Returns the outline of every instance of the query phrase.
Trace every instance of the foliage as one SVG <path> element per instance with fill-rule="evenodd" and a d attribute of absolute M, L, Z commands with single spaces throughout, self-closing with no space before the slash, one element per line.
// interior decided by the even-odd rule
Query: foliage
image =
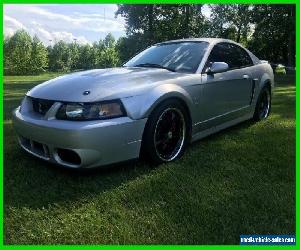
<path fill-rule="evenodd" d="M 253 9 L 253 23 L 255 23 L 255 29 L 249 43 L 249 49 L 251 50 L 261 58 L 277 63 L 281 63 L 289 65 L 295 65 L 295 5 L 279 5 L 255 5 Z"/>
<path fill-rule="evenodd" d="M 210 5 L 211 13 L 209 19 L 203 16 L 201 10 L 203 6 L 190 4 L 164 5 L 135 5 L 119 4 L 116 15 L 120 15 L 125 18 L 126 24 L 127 37 L 122 39 L 118 45 L 121 49 L 127 47 L 126 51 L 121 50 L 121 60 L 124 61 L 142 49 L 154 43 L 169 40 L 190 37 L 217 37 L 231 39 L 241 43 L 252 51 L 260 58 L 276 63 L 282 63 L 288 65 L 295 65 L 295 5 L 252 5 L 240 4 Z"/>
<path fill-rule="evenodd" d="M 126 22 L 126 27 L 127 37 L 122 39 L 118 44 L 120 48 L 127 48 L 125 52 L 121 57 L 122 61 L 126 60 L 131 57 L 139 51 L 155 43 L 168 40 L 201 36 L 200 34 L 204 34 L 207 27 L 207 22 L 201 12 L 201 5 L 189 4 L 165 5 L 161 5 L 157 4 L 153 5 L 135 5 L 119 4 L 116 14 L 124 17 Z"/>
<path fill-rule="evenodd" d="M 242 42 L 246 43 L 250 30 L 251 19 L 251 15 L 253 7 L 251 5 L 237 4 L 229 4 L 227 5 L 210 5 L 212 13 L 211 16 L 211 25 L 212 27 L 211 32 L 212 36 L 230 39 L 234 40 L 239 43 Z"/>
<path fill-rule="evenodd" d="M 67 43 L 63 41 L 59 41 L 52 46 L 45 47 L 40 41 L 37 36 L 32 37 L 24 30 L 19 30 L 11 37 L 6 37 L 4 40 L 4 67 L 6 75 L 28 75 L 41 73 L 47 70 L 57 72 L 64 72 L 72 70 L 114 67 L 119 64 L 119 51 L 116 47 L 116 43 L 114 37 L 109 33 L 104 39 L 91 45 L 90 44 L 80 45 L 75 42 L 71 43 Z"/>
<path fill-rule="evenodd" d="M 66 71 L 70 69 L 71 65 L 71 53 L 68 44 L 63 41 L 60 41 L 54 45 L 52 49 L 51 47 L 49 50 L 49 62 L 50 68 L 48 68 L 52 71 L 57 71 L 61 70 L 62 71 Z"/>
<path fill-rule="evenodd" d="M 281 63 L 285 65 L 295 65 L 295 5 L 251 5 L 241 4 L 209 5 L 211 12 L 209 19 L 202 14 L 203 5 L 199 4 L 143 4 L 137 5 L 119 4 L 116 16 L 120 15 L 125 19 L 127 37 L 122 37 L 117 40 L 110 33 L 102 40 L 90 44 L 80 45 L 75 42 L 69 43 L 60 40 L 55 44 L 46 48 L 35 36 L 33 40 L 25 30 L 18 30 L 12 37 L 4 39 L 4 64 L 5 74 L 37 74 L 46 70 L 59 71 L 113 67 L 121 65 L 138 52 L 155 43 L 168 40 L 192 37 L 218 37 L 232 39 L 246 46 L 260 58 L 275 63 Z"/>
<path fill-rule="evenodd" d="M 31 71 L 31 64 L 30 62 L 33 55 L 32 50 L 33 41 L 29 34 L 25 30 L 20 30 L 15 33 L 12 37 L 5 40 L 4 47 L 5 50 L 4 55 L 4 68 L 6 71 L 6 73 L 11 73 L 19 75 L 20 74 L 26 74 Z"/>
<path fill-rule="evenodd" d="M 47 50 L 37 36 L 34 36 L 32 42 L 32 46 L 30 64 L 30 70 L 33 74 L 37 74 L 44 71 L 48 67 L 48 63 Z"/>
<path fill-rule="evenodd" d="M 134 56 L 137 52 L 141 51 L 147 47 L 142 36 L 136 34 L 134 35 L 130 35 L 126 37 L 120 37 L 117 42 L 116 45 L 116 49 L 119 55 L 119 59 L 121 63 L 124 63 L 129 59 Z"/>

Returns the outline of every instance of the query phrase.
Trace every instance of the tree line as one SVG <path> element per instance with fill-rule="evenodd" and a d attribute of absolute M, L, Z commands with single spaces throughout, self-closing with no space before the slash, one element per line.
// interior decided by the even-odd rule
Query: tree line
<path fill-rule="evenodd" d="M 234 40 L 247 47 L 260 58 L 275 63 L 281 63 L 291 66 L 295 65 L 295 5 L 249 5 L 243 4 L 209 5 L 210 11 L 210 18 L 202 14 L 203 4 L 187 4 L 165 5 L 161 4 L 149 5 L 137 5 L 119 4 L 116 14 L 124 17 L 126 24 L 126 37 L 122 37 L 117 40 L 109 33 L 105 38 L 91 44 L 81 45 L 75 42 L 69 43 L 58 41 L 52 46 L 46 47 L 37 36 L 32 37 L 24 30 L 19 30 L 13 36 L 4 38 L 4 70 L 5 74 L 21 75 L 26 74 L 36 74 L 46 71 L 64 71 L 81 70 L 96 68 L 114 67 L 120 65 L 138 52 L 155 43 L 168 40 L 192 37 L 220 37 Z"/>
<path fill-rule="evenodd" d="M 119 63 L 119 56 L 116 47 L 116 43 L 114 38 L 110 33 L 102 40 L 95 42 L 91 45 L 89 44 L 81 45 L 75 42 L 67 43 L 63 41 L 59 41 L 52 46 L 47 47 L 41 42 L 37 36 L 32 37 L 24 30 L 18 30 L 13 36 L 4 38 L 4 71 L 6 75 L 20 75 L 37 74 L 46 71 L 69 71 L 82 69 L 83 70 L 95 68 L 116 67 Z"/>
<path fill-rule="evenodd" d="M 274 63 L 280 63 L 291 66 L 295 65 L 295 4 L 266 4 L 258 5 L 236 4 L 221 4 L 223 5 L 210 4 L 210 17 L 205 16 L 202 11 L 205 5 L 195 4 L 161 5 L 157 4 L 153 5 L 135 5 L 119 4 L 116 15 L 120 15 L 125 18 L 127 35 L 120 44 L 123 48 L 124 53 L 120 55 L 122 60 L 126 59 L 140 50 L 154 43 L 168 40 L 192 37 L 217 37 L 230 39 L 242 44 L 249 49 L 261 59 L 264 59 Z"/>

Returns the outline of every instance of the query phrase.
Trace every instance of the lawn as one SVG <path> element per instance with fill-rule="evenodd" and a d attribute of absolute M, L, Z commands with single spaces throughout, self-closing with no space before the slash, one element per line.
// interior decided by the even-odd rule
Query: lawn
<path fill-rule="evenodd" d="M 272 114 L 267 120 L 258 123 L 246 122 L 194 143 L 180 160 L 154 168 L 147 163 L 141 161 L 123 164 L 110 169 L 80 173 L 54 166 L 32 157 L 21 150 L 17 143 L 11 120 L 11 111 L 18 106 L 25 92 L 32 87 L 54 75 L 45 74 L 37 77 L 5 77 L 4 90 L 4 229 L 4 244 L 239 244 L 239 234 L 295 234 L 295 95 L 296 89 L 294 79 L 290 77 L 282 77 L 278 79 L 273 98 Z"/>

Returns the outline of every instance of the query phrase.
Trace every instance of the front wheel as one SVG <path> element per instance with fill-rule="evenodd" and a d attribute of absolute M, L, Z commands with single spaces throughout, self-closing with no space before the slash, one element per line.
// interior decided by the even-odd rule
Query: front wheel
<path fill-rule="evenodd" d="M 269 116 L 271 108 L 271 94 L 269 88 L 265 86 L 261 91 L 259 96 L 257 102 L 254 115 L 253 118 L 255 121 L 259 121 L 265 119 Z"/>
<path fill-rule="evenodd" d="M 143 150 L 145 155 L 153 162 L 157 164 L 165 162 L 169 162 L 174 160 L 180 157 L 184 152 L 188 142 L 189 121 L 186 109 L 176 100 L 168 100 L 161 104 L 159 107 L 154 110 L 150 116 L 145 129 L 143 141 Z"/>

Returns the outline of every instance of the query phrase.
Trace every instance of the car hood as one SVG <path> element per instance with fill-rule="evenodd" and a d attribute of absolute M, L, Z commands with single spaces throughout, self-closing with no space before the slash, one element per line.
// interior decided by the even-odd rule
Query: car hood
<path fill-rule="evenodd" d="M 129 67 L 100 69 L 78 72 L 61 76 L 38 85 L 28 92 L 27 95 L 32 97 L 44 99 L 71 102 L 89 102 L 121 98 L 142 94 L 156 85 L 162 84 L 167 80 L 175 79 L 185 74 L 168 71 L 164 69 Z M 82 94 L 86 91 L 90 92 L 87 94 Z"/>

